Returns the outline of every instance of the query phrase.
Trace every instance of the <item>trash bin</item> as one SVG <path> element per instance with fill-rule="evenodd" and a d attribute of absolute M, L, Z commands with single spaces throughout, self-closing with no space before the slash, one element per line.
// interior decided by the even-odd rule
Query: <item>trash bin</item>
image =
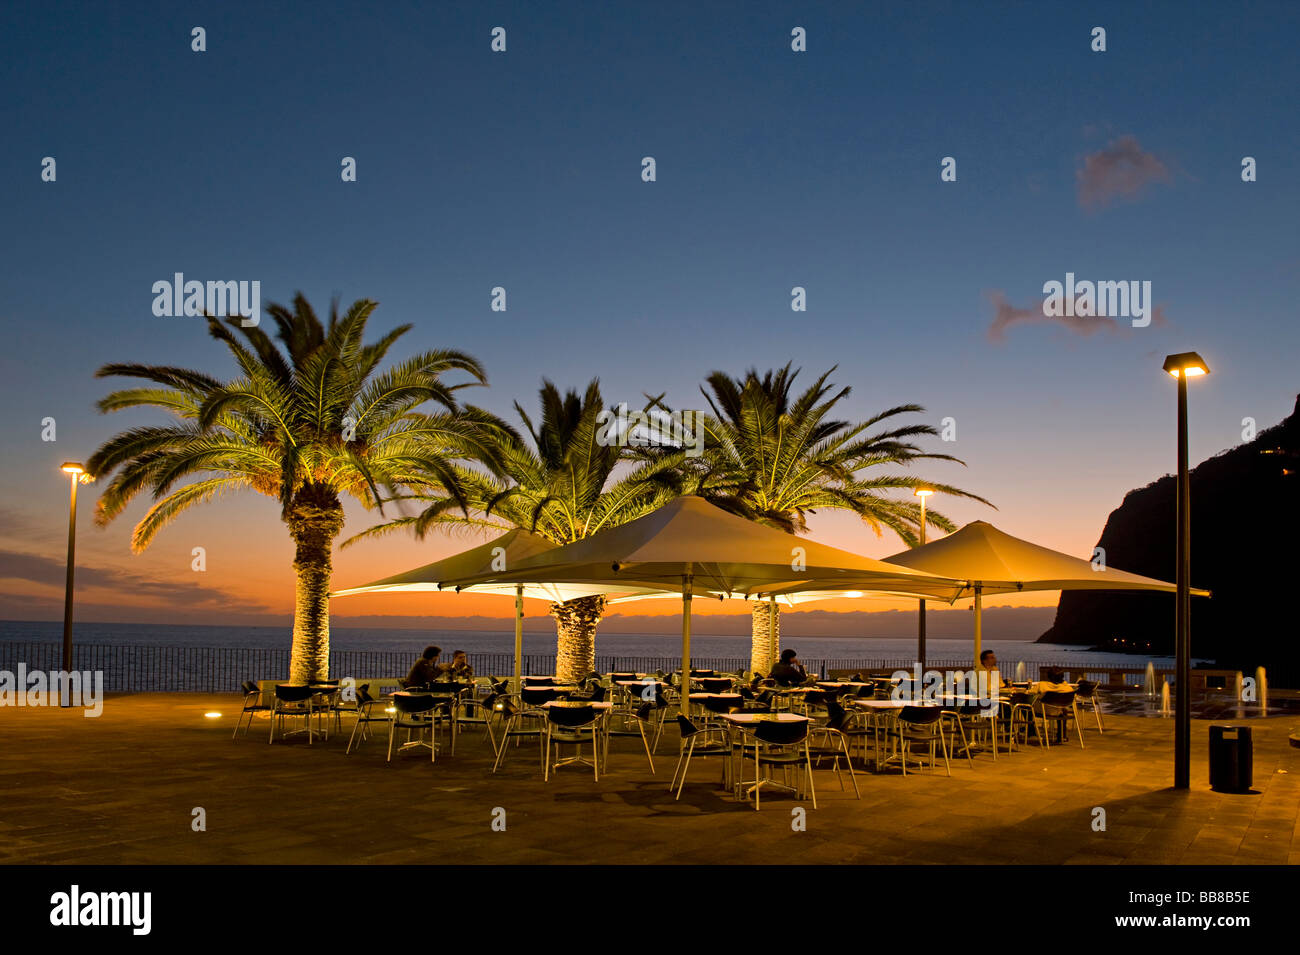
<path fill-rule="evenodd" d="M 1253 780 L 1252 730 L 1248 727 L 1238 727 L 1223 725 L 1212 725 L 1209 729 L 1209 771 L 1211 788 L 1219 792 L 1242 793 L 1250 791 Z"/>

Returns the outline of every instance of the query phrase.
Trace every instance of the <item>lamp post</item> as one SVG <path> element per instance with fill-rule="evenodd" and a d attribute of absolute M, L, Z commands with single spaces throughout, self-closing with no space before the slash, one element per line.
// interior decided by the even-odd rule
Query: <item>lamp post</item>
<path fill-rule="evenodd" d="M 918 661 L 923 677 L 926 667 L 926 601 L 922 598 L 919 602 L 918 629 Z M 933 494 L 933 489 L 919 488 L 913 492 L 920 500 L 920 546 L 924 546 L 926 542 L 926 499 Z"/>
<path fill-rule="evenodd" d="M 1178 461 L 1176 527 L 1176 669 L 1175 673 L 1176 691 L 1174 761 L 1174 789 L 1190 789 L 1190 507 L 1189 492 L 1187 404 L 1187 378 L 1207 375 L 1209 370 L 1202 358 L 1194 351 L 1167 356 L 1162 368 L 1177 380 L 1177 455 Z"/>
<path fill-rule="evenodd" d="M 72 672 L 72 623 L 74 586 L 76 513 L 77 487 L 79 482 L 87 479 L 84 466 L 77 462 L 65 462 L 60 469 L 71 476 L 71 482 L 65 595 L 62 668 L 65 673 Z"/>

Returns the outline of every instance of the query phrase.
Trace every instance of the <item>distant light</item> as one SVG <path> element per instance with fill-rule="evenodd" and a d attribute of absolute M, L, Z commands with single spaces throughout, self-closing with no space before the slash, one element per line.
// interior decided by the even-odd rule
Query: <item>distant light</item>
<path fill-rule="evenodd" d="M 385 709 L 386 714 L 387 713 L 395 713 L 397 708 L 393 707 L 389 707 Z"/>
<path fill-rule="evenodd" d="M 1192 377 L 1207 375 L 1209 371 L 1208 367 L 1202 358 L 1195 352 L 1189 352 L 1171 355 L 1166 358 L 1162 367 L 1171 376 L 1177 378 L 1181 376 Z"/>
<path fill-rule="evenodd" d="M 854 590 L 856 591 L 849 591 L 844 594 L 845 597 L 850 598 L 859 598 L 864 596 L 864 592 Z"/>
<path fill-rule="evenodd" d="M 914 495 L 923 498 L 933 495 L 935 492 L 931 489 L 922 488 L 914 490 Z"/>
<path fill-rule="evenodd" d="M 204 714 L 205 718 L 214 719 L 219 718 L 223 715 L 219 712 L 215 711 L 209 711 Z"/>
<path fill-rule="evenodd" d="M 81 474 L 85 473 L 85 469 L 83 465 L 77 462 L 66 462 L 61 465 L 61 470 L 70 474 Z"/>

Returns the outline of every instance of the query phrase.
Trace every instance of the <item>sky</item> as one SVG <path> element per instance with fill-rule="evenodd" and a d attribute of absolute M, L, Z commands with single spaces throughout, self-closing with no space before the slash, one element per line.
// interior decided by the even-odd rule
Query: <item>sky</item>
<path fill-rule="evenodd" d="M 915 401 L 935 428 L 952 418 L 956 439 L 926 444 L 967 463 L 918 466 L 925 479 L 961 485 L 996 504 L 933 499 L 953 521 L 990 520 L 1006 531 L 1086 558 L 1123 494 L 1174 469 L 1174 384 L 1159 368 L 1168 353 L 1197 349 L 1213 371 L 1191 389 L 1192 463 L 1241 442 L 1245 418 L 1263 429 L 1290 413 L 1297 396 L 1300 146 L 1293 92 L 1300 87 L 1297 4 L 707 4 L 392 4 L 47 4 L 0 9 L 1 246 L 0 619 L 60 618 L 69 490 L 59 463 L 84 458 L 117 430 L 158 420 L 147 411 L 101 416 L 93 406 L 114 384 L 93 375 L 107 361 L 179 364 L 230 377 L 229 359 L 196 318 L 154 316 L 152 284 L 180 272 L 194 280 L 259 280 L 263 304 L 303 293 L 323 311 L 332 296 L 378 300 L 371 334 L 413 322 L 394 354 L 447 346 L 478 356 L 490 377 L 468 400 L 510 417 L 515 399 L 532 409 L 542 377 L 576 389 L 598 376 L 610 404 L 664 392 L 674 408 L 702 408 L 698 383 L 715 368 L 734 374 L 793 363 L 807 382 L 833 365 L 852 418 Z M 127 545 L 143 499 L 106 529 L 92 525 L 93 485 L 82 488 L 77 544 L 79 620 L 255 623 L 287 620 L 293 604 L 292 546 L 270 498 L 233 496 L 185 515 L 138 556 Z M 1150 281 L 1153 320 L 1044 317 L 1045 282 Z M 437 535 L 421 542 L 389 536 L 336 554 L 334 584 L 349 587 L 434 560 L 484 539 Z M 428 595 L 355 597 L 335 615 L 509 616 L 507 598 Z M 902 548 L 843 515 L 815 515 L 812 537 L 877 558 Z M 350 505 L 347 536 L 377 519 Z M 1054 605 L 1050 592 L 995 603 Z M 507 311 L 492 311 L 492 288 L 506 289 Z M 806 289 L 806 312 L 791 311 L 794 287 Z M 1256 181 L 1242 181 L 1243 156 L 1255 159 Z M 356 160 L 356 181 L 340 176 L 344 156 Z M 496 26 L 506 29 L 506 51 L 491 50 Z M 955 159 L 956 181 L 941 179 L 943 158 Z M 655 181 L 643 181 L 643 157 L 655 158 Z M 805 30 L 806 51 L 791 50 L 794 28 Z M 192 28 L 203 27 L 206 50 L 193 51 Z M 190 567 L 201 545 L 207 570 Z"/>

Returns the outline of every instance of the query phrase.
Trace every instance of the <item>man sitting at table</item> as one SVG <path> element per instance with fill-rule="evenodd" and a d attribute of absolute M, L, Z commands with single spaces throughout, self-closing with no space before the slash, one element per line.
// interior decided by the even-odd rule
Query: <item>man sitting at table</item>
<path fill-rule="evenodd" d="M 782 686 L 794 686 L 804 683 L 807 679 L 806 671 L 797 659 L 796 651 L 792 649 L 787 649 L 781 652 L 779 661 L 771 670 L 769 677 Z"/>
<path fill-rule="evenodd" d="M 408 687 L 419 687 L 433 682 L 444 669 L 439 664 L 440 648 L 435 645 L 430 645 L 424 650 L 422 655 L 410 669 L 405 682 Z"/>
<path fill-rule="evenodd" d="M 453 654 L 452 663 L 439 666 L 439 670 L 453 680 L 459 682 L 473 681 L 474 673 L 472 666 L 468 662 L 466 651 L 457 649 Z"/>
<path fill-rule="evenodd" d="M 1001 678 L 995 653 L 990 649 L 985 649 L 980 653 L 979 664 L 976 670 L 976 674 L 979 681 L 978 692 L 986 691 L 991 694 L 996 693 L 1002 684 Z"/>

